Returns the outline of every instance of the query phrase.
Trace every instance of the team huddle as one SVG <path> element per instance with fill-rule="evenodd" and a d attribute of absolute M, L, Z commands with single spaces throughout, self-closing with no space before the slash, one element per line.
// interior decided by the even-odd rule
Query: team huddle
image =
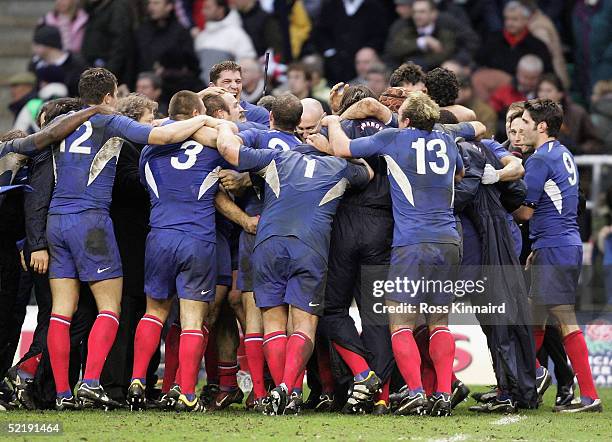
<path fill-rule="evenodd" d="M 319 101 L 287 95 L 262 98 L 264 107 L 240 101 L 240 65 L 225 61 L 211 68 L 211 86 L 201 92 L 181 91 L 169 103 L 169 118 L 152 124 L 116 114 L 117 83 L 113 74 L 102 68 L 87 69 L 79 81 L 80 103 L 47 103 L 41 113 L 41 132 L 0 143 L 0 155 L 31 155 L 51 145 L 55 181 L 46 223 L 52 308 L 47 344 L 57 394 L 56 409 L 104 408 L 159 409 L 193 412 L 220 409 L 245 399 L 237 384 L 236 344 L 223 342 L 224 327 L 240 327 L 253 388 L 246 402 L 247 408 L 270 415 L 299 414 L 303 408 L 350 413 L 448 416 L 469 394 L 469 389 L 454 375 L 455 343 L 444 308 L 424 316 L 401 305 L 449 306 L 455 301 L 453 292 L 385 292 L 386 313 L 372 320 L 372 293 L 366 293 L 364 266 L 388 266 L 387 280 L 452 280 L 460 269 L 488 264 L 484 241 L 492 233 L 504 238 L 496 245 L 519 272 L 520 234 L 517 223 L 529 222 L 532 253 L 529 315 L 522 355 L 526 360 L 521 379 L 505 362 L 493 343 L 511 326 L 481 323 L 489 344 L 498 386 L 487 394 L 476 395 L 475 413 L 515 412 L 519 408 L 536 408 L 552 379 L 535 357 L 544 341 L 544 325 L 555 320 L 581 392 L 557 398 L 554 412 L 602 411 L 593 381 L 585 341 L 575 316 L 574 306 L 582 258 L 582 244 L 578 230 L 579 184 L 577 167 L 569 150 L 556 140 L 563 118 L 561 107 L 549 100 L 534 99 L 510 108 L 507 124 L 512 143 L 536 150 L 525 163 L 485 134 L 486 128 L 457 105 L 441 109 L 422 87 L 408 80 L 377 98 L 364 86 L 335 85 L 331 99 L 333 115 L 325 115 Z M 99 380 L 119 327 L 123 274 L 121 256 L 109 214 L 117 162 L 125 141 L 142 146 L 137 172 L 150 200 L 149 230 L 144 257 L 146 312 L 135 329 L 132 378 L 124 404 L 108 396 Z M 71 322 L 76 311 L 82 282 L 89 285 L 99 313 L 89 334 L 87 360 L 75 391 L 69 380 Z M 161 396 L 151 397 L 147 371 L 165 336 L 165 368 Z M 11 369 L 8 376 L 20 400 L 27 403 L 27 386 L 32 374 L 27 361 Z M 494 230 L 477 218 L 496 204 L 501 221 Z M 213 346 L 220 360 L 231 361 L 213 374 L 208 369 Z M 348 312 L 355 299 L 363 321 L 360 334 Z M 198 376 L 203 359 L 207 368 L 207 385 L 197 392 Z M 306 372 L 311 392 L 306 402 L 301 395 Z M 238 302 L 227 300 L 239 290 Z"/>

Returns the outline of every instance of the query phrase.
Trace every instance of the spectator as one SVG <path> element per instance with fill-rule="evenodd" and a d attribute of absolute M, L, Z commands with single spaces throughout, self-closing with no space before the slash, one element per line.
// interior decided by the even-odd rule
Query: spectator
<path fill-rule="evenodd" d="M 477 60 L 480 65 L 489 69 L 481 69 L 475 73 L 472 79 L 475 91 L 482 100 L 488 100 L 491 92 L 503 85 L 510 83 L 515 72 L 519 61 L 524 55 L 532 54 L 540 58 L 544 66 L 544 72 L 552 72 L 551 56 L 545 44 L 530 33 L 527 26 L 532 12 L 518 1 L 513 1 L 507 3 L 504 9 L 504 31 L 490 34 L 485 39 Z"/>
<path fill-rule="evenodd" d="M 22 73 L 16 74 L 6 80 L 10 91 L 11 101 L 8 106 L 15 119 L 21 110 L 32 98 L 36 97 L 36 92 L 35 88 L 36 82 L 36 78 L 34 74 L 30 72 L 26 72 Z"/>
<path fill-rule="evenodd" d="M 400 6 L 397 10 L 401 17 L 393 23 L 390 29 L 385 48 L 385 57 L 393 66 L 397 66 L 409 59 L 420 65 L 427 70 L 437 67 L 454 53 L 456 45 L 456 35 L 450 30 L 437 24 L 438 12 L 433 0 L 416 0 L 412 3 L 411 14 L 406 15 L 406 3 L 411 0 L 396 0 L 396 4 Z"/>
<path fill-rule="evenodd" d="M 533 0 L 520 0 L 531 12 L 529 19 L 528 26 L 529 32 L 546 44 L 552 58 L 552 62 L 555 74 L 562 80 L 563 88 L 568 88 L 570 84 L 565 57 L 564 58 L 562 43 L 556 28 L 553 22 L 538 6 L 537 1 Z"/>
<path fill-rule="evenodd" d="M 158 116 L 166 116 L 168 109 L 168 102 L 161 100 L 162 88 L 162 82 L 160 77 L 153 72 L 143 72 L 138 75 L 136 86 L 136 93 L 144 95 L 151 101 L 158 103 L 156 111 Z"/>
<path fill-rule="evenodd" d="M 366 75 L 372 65 L 376 63 L 381 63 L 380 59 L 377 52 L 372 48 L 368 47 L 364 47 L 359 50 L 355 55 L 355 70 L 357 75 L 354 79 L 349 82 L 350 85 L 364 85 L 366 82 Z"/>
<path fill-rule="evenodd" d="M 227 0 L 205 0 L 203 9 L 207 20 L 205 29 L 199 33 L 195 40 L 195 50 L 200 62 L 201 73 L 200 77 L 206 84 L 209 80 L 209 73 L 212 66 L 217 63 L 228 59 L 235 60 L 256 57 L 256 53 L 250 38 L 242 27 L 242 22 L 238 12 L 229 8 Z"/>
<path fill-rule="evenodd" d="M 563 112 L 563 123 L 557 138 L 575 155 L 584 154 L 593 154 L 600 153 L 603 146 L 587 112 L 583 107 L 573 102 L 564 89 L 561 80 L 554 74 L 546 74 L 541 79 L 538 85 L 537 92 L 537 98 L 550 99 L 561 105 Z"/>
<path fill-rule="evenodd" d="M 113 72 L 118 79 L 119 84 L 124 83 L 133 84 L 135 65 L 135 44 L 133 32 L 134 17 L 128 0 L 84 0 L 84 8 L 89 16 L 83 41 L 81 53 L 88 65 L 98 67 L 103 67 Z"/>
<path fill-rule="evenodd" d="M 56 0 L 54 10 L 47 13 L 41 20 L 41 25 L 54 26 L 60 30 L 62 41 L 62 48 L 67 51 L 80 54 L 88 18 L 87 12 L 80 8 L 79 0 Z"/>
<path fill-rule="evenodd" d="M 480 48 L 481 42 L 480 36 L 475 32 L 467 15 L 462 8 L 449 2 L 441 1 L 436 1 L 439 13 L 435 24 L 441 28 L 450 30 L 455 36 L 456 41 L 455 50 L 452 57 L 460 60 L 464 63 L 472 63 L 477 53 Z"/>
<path fill-rule="evenodd" d="M 316 98 L 312 96 L 312 75 L 309 69 L 302 63 L 293 63 L 287 67 L 287 78 L 288 92 L 289 92 L 297 97 L 301 100 L 307 98 Z M 316 100 L 320 102 L 324 109 L 328 114 L 332 114 L 328 104 L 320 100 Z"/>
<path fill-rule="evenodd" d="M 366 85 L 372 92 L 377 99 L 389 86 L 389 75 L 388 71 L 384 65 L 380 63 L 376 63 L 371 66 L 366 75 Z"/>
<path fill-rule="evenodd" d="M 40 130 L 38 123 L 38 117 L 40 110 L 45 102 L 58 98 L 64 98 L 68 96 L 68 90 L 66 86 L 63 82 L 64 78 L 64 73 L 60 67 L 53 65 L 49 65 L 38 69 L 36 72 L 39 89 L 36 97 L 32 98 L 22 109 L 15 121 L 13 129 L 23 131 L 29 134 Z"/>
<path fill-rule="evenodd" d="M 419 91 L 426 92 L 425 81 L 425 74 L 420 66 L 417 65 L 412 62 L 407 62 L 398 67 L 392 74 L 390 78 L 390 87 L 402 87 L 408 92 Z"/>
<path fill-rule="evenodd" d="M 314 43 L 320 53 L 325 57 L 325 72 L 330 84 L 335 84 L 355 77 L 356 73 L 353 65 L 356 52 L 361 48 L 368 46 L 379 52 L 383 49 L 388 28 L 387 15 L 384 7 L 379 0 L 324 0 L 320 19 L 314 31 Z"/>
<path fill-rule="evenodd" d="M 147 13 L 147 19 L 139 28 L 136 34 L 136 38 L 138 53 L 137 72 L 151 71 L 154 65 L 164 53 L 179 48 L 186 52 L 193 50 L 193 41 L 188 30 L 179 23 L 175 15 L 173 0 L 148 0 Z"/>
<path fill-rule="evenodd" d="M 239 62 L 242 69 L 242 89 L 241 98 L 246 101 L 255 105 L 264 94 L 265 86 L 263 69 L 257 61 L 252 59 L 244 59 Z"/>
<path fill-rule="evenodd" d="M 516 71 L 516 75 L 512 82 L 499 87 L 492 94 L 489 101 L 490 106 L 498 113 L 498 121 L 503 121 L 508 107 L 515 102 L 535 98 L 538 84 L 543 73 L 544 65 L 541 59 L 534 55 L 529 54 L 522 57 L 519 62 Z M 496 133 L 503 133 L 499 129 Z"/>
<path fill-rule="evenodd" d="M 454 58 L 444 62 L 441 66 L 442 67 L 451 71 L 455 73 L 456 76 L 471 77 L 472 73 L 472 69 L 470 64 L 465 63 L 465 60 L 461 60 L 456 58 Z"/>
<path fill-rule="evenodd" d="M 491 106 L 476 96 L 471 83 L 469 77 L 460 74 L 457 76 L 459 84 L 459 89 L 458 96 L 454 103 L 462 105 L 474 111 L 476 115 L 477 120 L 483 123 L 487 129 L 486 137 L 489 138 L 494 136 L 496 132 L 497 119 L 497 115 Z"/>
<path fill-rule="evenodd" d="M 310 54 L 312 55 L 305 56 L 302 61 L 310 72 L 312 77 L 311 84 L 312 84 L 311 89 L 312 96 L 316 99 L 329 104 L 329 97 L 331 90 L 324 76 L 324 63 L 322 57 L 317 54 Z"/>
<path fill-rule="evenodd" d="M 198 75 L 198 60 L 194 57 L 186 56 L 192 52 L 188 50 L 184 52 L 177 50 L 163 53 L 155 72 L 161 79 L 162 89 L 160 101 L 164 103 L 169 103 L 173 95 L 177 92 L 183 90 L 199 91 L 205 87 Z"/>
<path fill-rule="evenodd" d="M 597 82 L 594 87 L 591 102 L 592 121 L 597 131 L 599 136 L 604 142 L 609 151 L 612 146 L 612 79 L 610 80 Z"/>
<path fill-rule="evenodd" d="M 612 39 L 612 2 L 603 0 L 595 2 L 587 0 L 578 0 L 572 13 L 574 36 L 574 60 L 576 68 L 575 78 L 577 87 L 582 96 L 586 101 L 590 97 L 592 88 L 598 81 L 612 79 L 612 52 L 610 43 Z"/>
<path fill-rule="evenodd" d="M 240 15 L 244 29 L 251 39 L 253 43 L 257 56 L 262 56 L 268 49 L 272 48 L 276 54 L 282 54 L 283 48 L 282 32 L 278 22 L 275 17 L 263 10 L 258 0 L 235 0 L 233 3 Z"/>
<path fill-rule="evenodd" d="M 68 88 L 69 94 L 73 96 L 78 95 L 78 84 L 81 73 L 87 68 L 86 64 L 81 56 L 62 50 L 61 36 L 58 28 L 50 26 L 42 26 L 37 28 L 34 34 L 32 49 L 34 55 L 30 63 L 29 70 L 35 72 L 48 66 L 56 66 L 60 68 L 63 76 L 60 82 L 64 83 Z"/>

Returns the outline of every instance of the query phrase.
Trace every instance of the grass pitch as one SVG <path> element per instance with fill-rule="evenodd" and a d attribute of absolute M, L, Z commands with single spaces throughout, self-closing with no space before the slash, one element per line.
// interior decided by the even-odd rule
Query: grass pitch
<path fill-rule="evenodd" d="M 447 441 L 451 442 L 493 440 L 533 441 L 546 440 L 612 440 L 612 389 L 600 389 L 605 412 L 565 415 L 551 412 L 555 389 L 553 385 L 546 395 L 544 405 L 538 410 L 526 411 L 513 415 L 475 415 L 467 410 L 468 405 L 475 403 L 470 399 L 459 406 L 450 418 L 375 416 L 345 416 L 337 414 L 318 414 L 306 412 L 297 417 L 291 416 L 271 417 L 244 412 L 238 405 L 228 411 L 205 414 L 180 414 L 169 412 L 139 412 L 115 411 L 111 412 L 91 411 L 57 413 L 52 411 L 31 412 L 17 411 L 0 413 L 0 440 L 51 441 L 158 441 L 211 440 L 234 441 L 250 440 L 347 441 L 359 440 L 372 441 Z M 62 423 L 62 434 L 51 436 L 27 434 L 16 435 L 7 433 L 8 423 L 44 423 Z"/>

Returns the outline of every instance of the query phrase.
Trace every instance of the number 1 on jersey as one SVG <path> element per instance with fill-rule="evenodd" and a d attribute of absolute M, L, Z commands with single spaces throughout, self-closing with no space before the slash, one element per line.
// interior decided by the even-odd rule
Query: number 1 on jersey
<path fill-rule="evenodd" d="M 304 174 L 304 177 L 311 178 L 313 178 L 314 171 L 316 163 L 316 160 L 303 157 L 303 160 L 305 160 L 307 164 L 306 167 Z"/>

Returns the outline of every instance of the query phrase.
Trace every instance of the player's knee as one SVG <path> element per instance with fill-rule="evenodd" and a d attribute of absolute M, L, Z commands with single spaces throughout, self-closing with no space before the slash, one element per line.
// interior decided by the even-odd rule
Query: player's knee
<path fill-rule="evenodd" d="M 242 309 L 242 294 L 240 291 L 236 290 L 231 290 L 228 295 L 228 301 L 231 308 L 235 311 L 241 309 Z"/>

